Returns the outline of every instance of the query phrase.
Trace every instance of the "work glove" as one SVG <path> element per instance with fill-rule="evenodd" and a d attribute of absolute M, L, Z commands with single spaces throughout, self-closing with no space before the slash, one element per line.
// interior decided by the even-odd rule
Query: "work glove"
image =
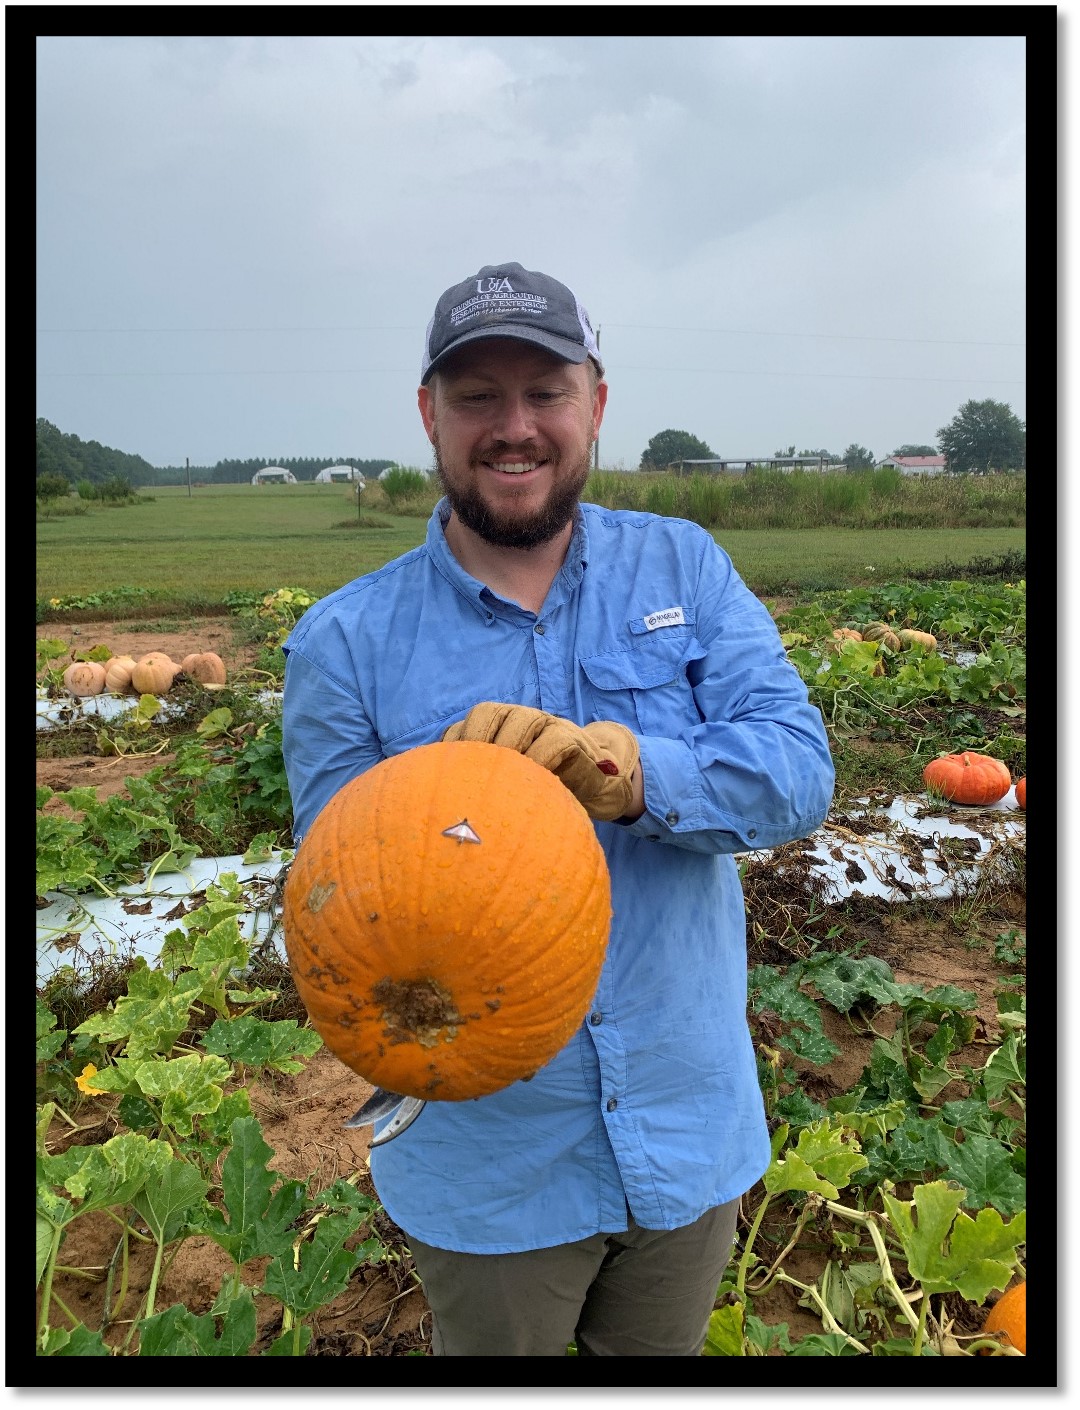
<path fill-rule="evenodd" d="M 629 729 L 612 721 L 600 721 L 584 726 L 530 707 L 496 702 L 483 702 L 473 707 L 463 720 L 451 726 L 442 737 L 445 742 L 463 741 L 486 742 L 516 750 L 551 771 L 574 794 L 592 819 L 610 821 L 624 816 L 632 800 L 634 774 L 639 765 L 639 750 L 636 738 Z"/>

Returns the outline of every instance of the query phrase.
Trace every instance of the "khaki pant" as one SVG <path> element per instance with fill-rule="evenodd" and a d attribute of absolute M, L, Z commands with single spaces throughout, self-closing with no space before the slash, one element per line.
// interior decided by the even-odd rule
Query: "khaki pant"
<path fill-rule="evenodd" d="M 565 1355 L 569 1343 L 575 1341 L 579 1355 L 700 1355 L 719 1285 L 731 1255 L 738 1205 L 738 1199 L 708 1211 L 693 1224 L 669 1232 L 640 1229 L 631 1217 L 628 1232 L 599 1234 L 569 1244 L 519 1253 L 489 1255 L 442 1251 L 409 1236 L 408 1241 L 433 1316 L 432 1347 L 435 1355 Z"/>

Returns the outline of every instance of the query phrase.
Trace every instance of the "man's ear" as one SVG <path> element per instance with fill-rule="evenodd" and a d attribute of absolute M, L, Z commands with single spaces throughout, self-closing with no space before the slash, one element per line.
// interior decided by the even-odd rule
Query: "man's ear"
<path fill-rule="evenodd" d="M 417 397 L 418 405 L 428 439 L 434 444 L 434 391 L 430 385 L 422 385 L 418 387 Z"/>
<path fill-rule="evenodd" d="M 598 435 L 603 418 L 607 400 L 608 386 L 605 381 L 601 381 L 596 388 L 593 405 L 593 431 L 594 437 Z"/>

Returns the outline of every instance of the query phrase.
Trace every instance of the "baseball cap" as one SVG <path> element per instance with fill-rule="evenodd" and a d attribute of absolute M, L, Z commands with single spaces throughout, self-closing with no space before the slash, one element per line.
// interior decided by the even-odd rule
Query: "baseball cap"
<path fill-rule="evenodd" d="M 568 362 L 580 364 L 591 356 L 603 373 L 597 341 L 586 310 L 568 286 L 541 272 L 525 270 L 518 262 L 483 266 L 477 273 L 443 292 L 427 329 L 421 371 L 423 385 L 450 354 L 468 343 L 491 337 L 515 338 L 542 347 Z"/>

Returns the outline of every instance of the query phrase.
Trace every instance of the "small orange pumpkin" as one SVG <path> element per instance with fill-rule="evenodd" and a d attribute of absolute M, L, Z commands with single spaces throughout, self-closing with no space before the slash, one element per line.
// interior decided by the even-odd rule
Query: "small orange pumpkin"
<path fill-rule="evenodd" d="M 845 627 L 834 629 L 831 634 L 833 639 L 840 641 L 847 640 L 862 641 L 864 636 L 857 630 Z"/>
<path fill-rule="evenodd" d="M 1010 1287 L 995 1303 L 984 1322 L 982 1330 L 985 1334 L 1001 1333 L 1003 1341 L 1026 1355 L 1026 1280 Z M 993 1354 L 987 1350 L 983 1354 Z"/>
<path fill-rule="evenodd" d="M 1018 780 L 1015 786 L 1015 796 L 1018 807 L 1022 810 L 1026 811 L 1026 775 Z"/>
<path fill-rule="evenodd" d="M 209 684 L 221 685 L 226 683 L 226 669 L 220 656 L 212 652 L 192 653 L 184 657 L 180 664 L 181 671 L 204 685 Z"/>
<path fill-rule="evenodd" d="M 531 1076 L 567 1043 L 581 1023 L 599 980 L 611 917 L 609 871 L 592 823 L 575 797 L 553 774 L 512 749 L 486 743 L 458 741 L 421 746 L 381 762 L 340 789 L 317 815 L 290 864 L 283 899 L 284 939 L 294 981 L 316 1031 L 339 1060 L 376 1086 L 424 1099 L 457 1101 L 490 1094 Z"/>
<path fill-rule="evenodd" d="M 63 675 L 63 682 L 66 689 L 72 694 L 79 697 L 87 697 L 96 695 L 102 692 L 105 686 L 105 668 L 101 663 L 94 661 L 76 661 L 67 667 Z"/>
<path fill-rule="evenodd" d="M 112 656 L 105 664 L 105 689 L 113 693 L 122 694 L 130 691 L 132 672 L 136 664 L 135 659 L 128 655 Z"/>
<path fill-rule="evenodd" d="M 132 688 L 139 694 L 163 694 L 171 688 L 178 670 L 176 663 L 162 653 L 154 652 L 142 657 L 134 666 L 131 677 Z"/>
<path fill-rule="evenodd" d="M 929 762 L 923 770 L 924 783 L 938 791 L 949 801 L 964 804 L 985 805 L 997 802 L 1008 792 L 1012 782 L 1008 768 L 1000 759 L 970 751 L 966 751 L 958 754 L 944 755 Z"/>

